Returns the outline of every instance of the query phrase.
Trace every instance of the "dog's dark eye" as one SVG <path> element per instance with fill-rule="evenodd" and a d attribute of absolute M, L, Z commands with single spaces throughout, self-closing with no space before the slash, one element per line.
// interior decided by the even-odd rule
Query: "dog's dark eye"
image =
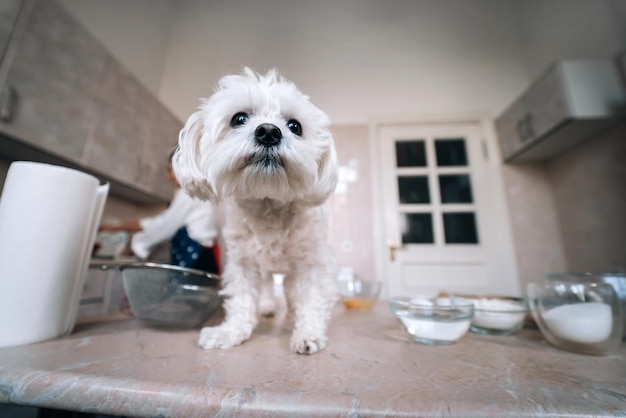
<path fill-rule="evenodd" d="M 249 117 L 247 113 L 243 112 L 237 112 L 232 118 L 230 124 L 231 127 L 237 127 L 242 125 L 245 124 Z"/>
<path fill-rule="evenodd" d="M 301 136 L 302 134 L 302 128 L 300 122 L 294 119 L 292 119 L 288 121 L 287 126 L 291 132 L 295 134 L 296 135 Z"/>

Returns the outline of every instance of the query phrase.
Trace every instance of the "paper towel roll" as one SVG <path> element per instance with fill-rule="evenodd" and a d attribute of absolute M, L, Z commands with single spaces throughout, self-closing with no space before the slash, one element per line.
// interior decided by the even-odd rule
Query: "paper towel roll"
<path fill-rule="evenodd" d="M 99 186 L 99 181 L 94 177 L 76 170 L 46 164 L 27 162 L 14 162 L 10 166 L 0 200 L 0 347 L 19 345 L 56 338 L 70 331 L 73 327 L 91 250 L 108 190 L 108 185 Z"/>

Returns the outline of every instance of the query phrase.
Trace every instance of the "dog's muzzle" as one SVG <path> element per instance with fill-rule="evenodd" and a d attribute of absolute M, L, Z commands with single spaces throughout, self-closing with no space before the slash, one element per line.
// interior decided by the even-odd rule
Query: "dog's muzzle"
<path fill-rule="evenodd" d="M 265 123 L 258 126 L 255 131 L 255 139 L 258 143 L 263 145 L 269 147 L 275 146 L 279 144 L 282 138 L 282 133 L 280 129 L 274 124 Z"/>

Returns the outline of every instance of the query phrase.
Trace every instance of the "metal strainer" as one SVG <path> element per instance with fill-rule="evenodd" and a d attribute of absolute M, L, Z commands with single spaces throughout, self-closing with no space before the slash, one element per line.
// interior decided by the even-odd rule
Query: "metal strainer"
<path fill-rule="evenodd" d="M 102 266 L 102 268 L 116 267 L 121 271 L 123 284 L 131 309 L 135 317 L 158 325 L 182 328 L 189 328 L 198 327 L 205 323 L 214 312 L 222 305 L 223 299 L 218 294 L 220 287 L 221 280 L 219 276 L 199 270 L 195 270 L 177 266 L 145 262 Z"/>

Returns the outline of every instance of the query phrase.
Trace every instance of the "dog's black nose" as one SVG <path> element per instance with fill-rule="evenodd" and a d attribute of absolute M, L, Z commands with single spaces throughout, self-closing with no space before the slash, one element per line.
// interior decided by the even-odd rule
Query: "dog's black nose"
<path fill-rule="evenodd" d="M 266 146 L 273 146 L 278 144 L 282 138 L 282 133 L 278 127 L 272 124 L 265 123 L 258 126 L 255 131 L 255 139 L 260 143 Z"/>

